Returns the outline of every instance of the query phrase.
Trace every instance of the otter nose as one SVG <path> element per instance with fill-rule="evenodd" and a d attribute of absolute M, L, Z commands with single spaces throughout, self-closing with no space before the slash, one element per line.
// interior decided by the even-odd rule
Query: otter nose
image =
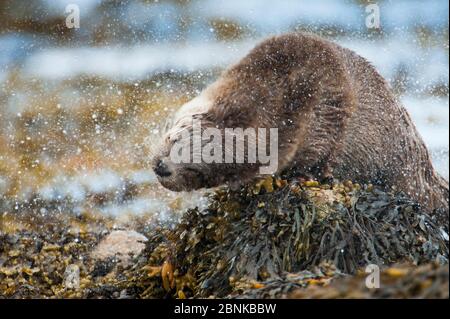
<path fill-rule="evenodd" d="M 154 166 L 154 171 L 158 176 L 163 177 L 167 177 L 171 175 L 172 174 L 169 169 L 167 165 L 160 160 L 158 160 L 158 161 L 155 167 Z"/>

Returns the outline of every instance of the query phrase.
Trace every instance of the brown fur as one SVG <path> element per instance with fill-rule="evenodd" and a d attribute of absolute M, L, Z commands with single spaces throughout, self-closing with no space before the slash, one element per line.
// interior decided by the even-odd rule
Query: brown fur
<path fill-rule="evenodd" d="M 395 98 L 385 81 L 367 61 L 353 52 L 316 36 L 301 34 L 288 34 L 268 39 L 261 43 L 237 64 L 228 69 L 217 81 L 203 92 L 212 102 L 212 106 L 198 116 L 212 125 L 220 128 L 231 127 L 279 127 L 279 170 L 291 169 L 302 175 L 319 179 L 329 178 L 348 179 L 362 183 L 373 183 L 402 191 L 429 209 L 443 207 L 448 210 L 448 183 L 434 171 L 427 149 L 405 109 Z M 257 176 L 258 165 L 240 164 L 229 165 L 221 164 L 168 164 L 174 173 L 171 177 L 159 179 L 164 186 L 176 190 L 188 190 L 203 187 L 217 186 L 223 183 L 246 182 Z M 156 160 L 166 157 L 171 144 L 166 142 Z"/>

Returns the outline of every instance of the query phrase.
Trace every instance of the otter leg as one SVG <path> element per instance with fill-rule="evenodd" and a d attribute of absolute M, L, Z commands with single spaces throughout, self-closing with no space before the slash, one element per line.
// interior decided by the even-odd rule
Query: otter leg
<path fill-rule="evenodd" d="M 323 184 L 333 184 L 334 181 L 333 168 L 329 159 L 325 159 L 314 165 L 310 170 L 310 175 L 316 180 Z"/>
<path fill-rule="evenodd" d="M 322 184 L 327 184 L 331 185 L 334 183 L 335 179 L 332 173 L 332 170 L 328 168 L 322 169 L 320 169 L 316 167 L 317 168 L 308 169 L 302 172 L 298 172 L 298 171 L 293 174 L 293 176 L 297 177 L 300 181 L 300 182 L 309 181 L 314 181 L 314 180 L 319 182 Z"/>
<path fill-rule="evenodd" d="M 333 185 L 334 179 L 333 170 L 329 162 L 328 162 L 323 165 L 322 166 L 319 172 L 317 177 L 320 183 Z"/>
<path fill-rule="evenodd" d="M 334 176 L 330 175 L 325 177 L 324 177 L 320 180 L 318 181 L 322 184 L 326 184 L 333 185 L 335 181 Z"/>

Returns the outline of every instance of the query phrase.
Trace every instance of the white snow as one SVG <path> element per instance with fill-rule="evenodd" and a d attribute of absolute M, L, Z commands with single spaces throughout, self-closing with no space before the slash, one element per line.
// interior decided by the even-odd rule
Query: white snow
<path fill-rule="evenodd" d="M 449 176 L 449 98 L 419 98 L 411 96 L 405 96 L 402 100 L 402 102 L 407 109 L 417 127 L 419 132 L 428 148 L 431 154 L 435 168 L 442 176 L 448 180 Z"/>
<path fill-rule="evenodd" d="M 89 48 L 52 48 L 41 51 L 30 57 L 25 64 L 25 74 L 31 77 L 54 79 L 72 78 L 82 74 L 106 77 L 116 80 L 136 80 L 143 79 L 153 74 L 173 70 L 180 73 L 222 67 L 237 60 L 254 45 L 254 41 L 247 42 L 231 43 L 233 44 L 215 43 L 192 43 L 188 45 L 173 45 L 167 44 L 145 45 L 139 45 L 127 48 L 113 47 Z"/>

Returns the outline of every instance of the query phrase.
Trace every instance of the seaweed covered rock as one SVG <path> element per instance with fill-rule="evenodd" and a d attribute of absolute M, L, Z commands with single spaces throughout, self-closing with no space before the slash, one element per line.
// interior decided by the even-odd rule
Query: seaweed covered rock
<path fill-rule="evenodd" d="M 365 299 L 370 298 L 435 298 L 449 299 L 449 266 L 435 263 L 418 266 L 406 264 L 390 267 L 381 272 L 380 281 L 380 289 L 367 289 L 366 284 L 365 286 L 367 273 L 360 272 L 355 276 L 349 276 L 335 280 L 329 285 L 310 285 L 305 289 L 294 289 L 288 294 L 283 296 L 279 294 L 277 297 L 297 298 L 302 299 L 306 298 L 310 299 L 351 298 Z M 262 291 L 254 291 L 243 292 L 242 297 L 251 298 L 262 298 Z"/>
<path fill-rule="evenodd" d="M 317 268 L 315 272 L 305 271 L 297 273 L 288 273 L 280 278 L 267 281 L 257 287 L 248 284 L 241 284 L 240 289 L 236 291 L 229 297 L 243 299 L 279 298 L 302 299 L 328 299 L 355 298 L 359 299 L 378 298 L 449 298 L 449 266 L 436 263 L 428 263 L 418 266 L 411 264 L 398 264 L 382 269 L 379 279 L 379 288 L 368 288 L 367 283 L 368 273 L 362 270 L 351 276 L 333 272 L 325 272 Z"/>
<path fill-rule="evenodd" d="M 209 208 L 203 211 L 195 209 L 187 212 L 174 230 L 166 233 L 166 239 L 159 248 L 166 252 L 165 259 L 176 271 L 174 278 L 188 276 L 196 281 L 187 294 L 194 297 L 227 296 L 236 289 L 236 283 L 242 280 L 262 284 L 267 281 L 280 278 L 286 274 L 314 269 L 325 264 L 331 264 L 340 273 L 353 274 L 368 264 L 387 265 L 403 261 L 419 264 L 433 262 L 444 264 L 448 262 L 448 212 L 437 212 L 430 216 L 413 202 L 400 195 L 383 192 L 371 186 L 363 188 L 350 182 L 340 185 L 320 185 L 316 182 L 290 183 L 270 178 L 250 188 L 243 188 L 237 192 L 226 189 L 219 190 L 212 195 Z"/>
<path fill-rule="evenodd" d="M 47 213 L 43 214 L 34 211 L 14 214 L 0 214 L 0 297 L 11 298 L 74 298 L 83 296 L 83 289 L 92 284 L 91 269 L 95 266 L 89 256 L 92 250 L 100 240 L 112 227 L 113 221 L 107 218 L 85 214 L 76 216 L 69 213 Z"/>
<path fill-rule="evenodd" d="M 121 228 L 129 233 L 139 232 L 138 241 L 139 251 L 133 251 L 127 263 L 120 262 L 115 253 L 104 258 L 96 258 L 96 253 L 112 234 L 117 234 L 116 220 L 86 213 L 79 215 L 69 211 L 42 214 L 33 211 L 0 215 L 0 297 L 13 298 L 180 298 L 203 297 L 250 298 L 304 297 L 312 286 L 324 286 L 337 287 L 341 281 L 348 291 L 340 291 L 339 297 L 351 297 L 353 286 L 347 283 L 348 278 L 359 278 L 361 269 L 370 264 L 378 264 L 382 270 L 400 262 L 407 262 L 412 272 L 418 264 L 431 269 L 438 275 L 424 278 L 440 288 L 423 296 L 437 295 L 445 287 L 441 280 L 448 272 L 448 262 L 448 212 L 438 211 L 431 215 L 400 194 L 384 192 L 370 185 L 362 187 L 350 182 L 332 185 L 322 185 L 314 181 L 289 181 L 269 178 L 236 191 L 225 188 L 219 189 L 210 194 L 208 208 L 187 210 L 177 222 L 159 224 L 140 217 Z M 411 275 L 397 282 L 395 287 L 414 283 Z M 404 289 L 404 295 L 415 296 L 412 289 Z M 371 297 L 384 297 L 381 291 Z M 397 296 L 395 288 L 389 296 Z"/>

